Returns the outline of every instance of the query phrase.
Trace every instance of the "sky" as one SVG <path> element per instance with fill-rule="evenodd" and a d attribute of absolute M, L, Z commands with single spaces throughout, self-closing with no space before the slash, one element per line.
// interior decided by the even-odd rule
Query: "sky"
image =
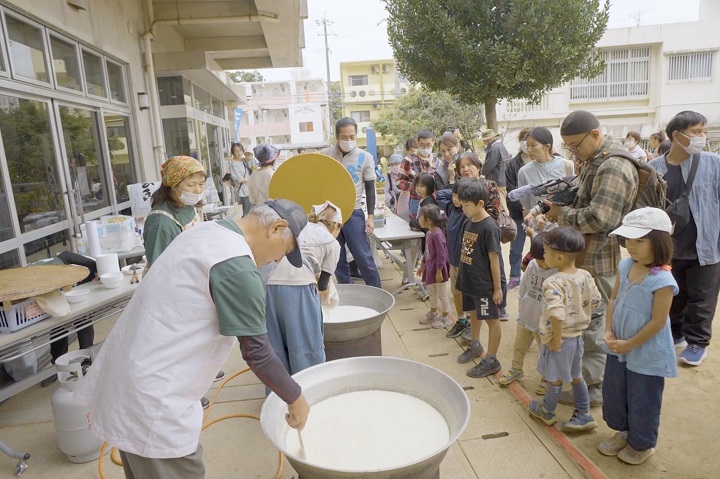
<path fill-rule="evenodd" d="M 332 82 L 339 79 L 339 62 L 392 58 L 393 52 L 388 42 L 385 19 L 387 14 L 382 0 L 364 0 L 352 3 L 345 0 L 308 0 L 308 19 L 304 21 L 305 35 L 305 47 L 303 51 L 304 67 L 310 71 L 311 78 L 326 78 L 325 49 L 322 26 L 315 24 L 325 17 L 333 24 L 328 27 L 328 40 L 330 48 L 330 74 Z M 645 25 L 691 21 L 698 20 L 699 0 L 612 0 L 608 28 L 617 28 L 638 25 Z M 260 71 L 266 79 L 275 81 L 290 80 L 295 69 L 281 68 L 279 69 L 264 69 Z"/>

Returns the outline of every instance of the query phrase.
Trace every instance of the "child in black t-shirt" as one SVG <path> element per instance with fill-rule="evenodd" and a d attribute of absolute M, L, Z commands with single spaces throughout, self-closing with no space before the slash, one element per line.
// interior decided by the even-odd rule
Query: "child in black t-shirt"
<path fill-rule="evenodd" d="M 471 344 L 458 358 L 458 362 L 467 363 L 476 358 L 481 356 L 484 350 L 479 340 L 480 326 L 479 320 L 486 321 L 489 331 L 487 356 L 477 365 L 466 372 L 468 376 L 477 378 L 489 376 L 500 371 L 501 366 L 496 357 L 501 338 L 501 326 L 499 320 L 499 307 L 503 302 L 503 292 L 505 281 L 503 263 L 501 253 L 500 229 L 495 221 L 484 208 L 488 200 L 488 190 L 486 182 L 481 179 L 466 184 L 460 187 L 458 193 L 464 214 L 470 218 L 463 235 L 457 289 L 463 292 L 463 309 L 471 312 Z"/>

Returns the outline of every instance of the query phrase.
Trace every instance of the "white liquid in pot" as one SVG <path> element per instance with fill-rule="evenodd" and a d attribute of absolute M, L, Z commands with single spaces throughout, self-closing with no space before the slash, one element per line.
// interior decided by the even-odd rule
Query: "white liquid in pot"
<path fill-rule="evenodd" d="M 359 391 L 332 397 L 312 406 L 306 426 L 302 432 L 305 449 L 305 461 L 319 467 L 348 471 L 367 471 L 394 468 L 409 464 L 440 451 L 448 444 L 450 435 L 447 423 L 441 414 L 429 404 L 413 396 L 389 391 Z M 285 443 L 287 452 L 297 457 L 302 457 L 299 453 L 299 441 L 295 429 L 289 429 Z"/>
<path fill-rule="evenodd" d="M 373 317 L 379 314 L 376 310 L 362 306 L 340 305 L 329 310 L 323 321 L 329 323 L 349 322 L 361 320 Z"/>

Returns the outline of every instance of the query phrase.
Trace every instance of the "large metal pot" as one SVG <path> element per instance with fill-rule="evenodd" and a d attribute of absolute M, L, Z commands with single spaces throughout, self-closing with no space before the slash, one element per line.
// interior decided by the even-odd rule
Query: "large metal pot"
<path fill-rule="evenodd" d="M 339 297 L 339 305 L 363 306 L 378 311 L 377 315 L 364 319 L 356 321 L 336 323 L 324 322 L 324 342 L 337 343 L 351 341 L 368 336 L 380 328 L 387 313 L 395 304 L 395 299 L 392 294 L 382 289 L 366 285 L 346 284 L 336 284 Z"/>
<path fill-rule="evenodd" d="M 318 365 L 297 373 L 292 377 L 303 387 L 303 393 L 311 405 L 343 393 L 367 390 L 384 390 L 412 395 L 435 407 L 446 420 L 450 431 L 449 442 L 439 450 L 430 455 L 415 462 L 392 469 L 357 472 L 323 468 L 306 462 L 299 457 L 286 453 L 285 442 L 288 430 L 284 417 L 288 406 L 273 393 L 266 400 L 262 408 L 260 418 L 262 429 L 269 441 L 284 454 L 302 479 L 430 479 L 439 477 L 439 466 L 449 448 L 463 432 L 469 420 L 470 404 L 466 394 L 459 384 L 443 372 L 424 364 L 404 359 L 385 357 L 358 357 L 338 360 Z"/>

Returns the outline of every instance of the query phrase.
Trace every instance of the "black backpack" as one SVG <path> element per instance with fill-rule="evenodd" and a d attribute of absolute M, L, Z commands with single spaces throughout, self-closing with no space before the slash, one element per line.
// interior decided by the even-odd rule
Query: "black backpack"
<path fill-rule="evenodd" d="M 612 149 L 607 151 L 603 155 L 602 160 L 615 156 L 624 158 L 632 162 L 638 173 L 639 181 L 638 192 L 633 205 L 633 210 L 638 208 L 647 207 L 652 207 L 664 210 L 667 206 L 666 199 L 667 183 L 652 166 L 645 162 L 641 163 L 628 152 L 621 149 Z"/>

